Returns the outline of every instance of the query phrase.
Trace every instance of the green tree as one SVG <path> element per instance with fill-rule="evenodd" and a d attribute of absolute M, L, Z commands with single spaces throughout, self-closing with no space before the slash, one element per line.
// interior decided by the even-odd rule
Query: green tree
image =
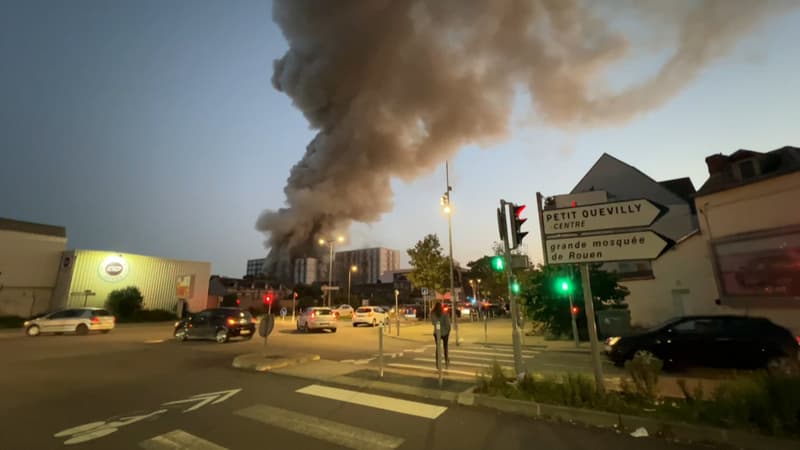
<path fill-rule="evenodd" d="M 107 308 L 116 316 L 121 319 L 129 319 L 135 316 L 138 312 L 142 310 L 143 304 L 143 296 L 137 287 L 130 286 L 125 288 L 112 291 L 109 295 L 106 301 Z"/>
<path fill-rule="evenodd" d="M 413 268 L 412 272 L 407 276 L 413 285 L 419 288 L 424 288 L 432 289 L 438 292 L 443 293 L 449 291 L 449 259 L 444 256 L 442 248 L 437 235 L 430 234 L 425 236 L 422 240 L 418 241 L 414 247 L 407 250 L 410 259 L 409 263 Z"/>
<path fill-rule="evenodd" d="M 570 266 L 557 266 L 549 265 L 540 267 L 517 275 L 522 289 L 520 295 L 521 300 L 526 307 L 529 317 L 534 320 L 543 323 L 549 332 L 556 335 L 571 335 L 571 313 L 569 306 L 568 294 L 561 290 L 561 282 L 567 279 L 574 305 L 579 308 L 577 322 L 581 339 L 587 339 L 588 330 L 584 307 L 583 295 L 579 273 L 576 267 L 570 274 Z M 601 270 L 599 264 L 589 268 L 595 311 L 611 308 L 625 308 L 624 300 L 628 293 L 627 289 L 617 283 L 618 279 L 616 274 Z"/>
<path fill-rule="evenodd" d="M 477 260 L 471 261 L 467 263 L 468 270 L 468 279 L 475 280 L 481 279 L 480 286 L 481 298 L 489 300 L 507 296 L 507 281 L 505 273 L 496 271 L 491 266 L 492 256 L 485 256 Z"/>

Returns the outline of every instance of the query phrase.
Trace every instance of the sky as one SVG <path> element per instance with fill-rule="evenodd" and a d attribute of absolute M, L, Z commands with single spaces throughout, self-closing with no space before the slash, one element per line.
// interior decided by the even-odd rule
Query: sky
<path fill-rule="evenodd" d="M 314 132 L 288 97 L 271 87 L 272 63 L 288 49 L 280 29 L 272 22 L 270 1 L 152 0 L 79 0 L 71 1 L 5 0 L 0 3 L 0 217 L 65 226 L 70 248 L 105 250 L 211 262 L 213 274 L 243 276 L 247 259 L 265 256 L 264 237 L 254 226 L 261 211 L 283 206 L 283 189 L 291 166 L 301 158 Z M 800 144 L 797 107 L 800 98 L 800 64 L 800 10 L 772 19 L 740 41 L 733 51 L 704 70 L 696 80 L 665 105 L 624 125 L 580 131 L 564 131 L 538 125 L 525 92 L 516 97 L 513 135 L 488 147 L 465 147 L 450 163 L 454 257 L 463 264 L 490 252 L 497 235 L 495 210 L 500 198 L 530 205 L 526 248 L 535 261 L 542 260 L 534 207 L 537 190 L 546 195 L 568 193 L 604 151 L 632 165 L 657 180 L 689 176 L 698 189 L 707 177 L 704 157 L 744 148 L 759 151 Z M 342 248 L 383 246 L 404 251 L 427 234 L 436 233 L 447 248 L 447 222 L 438 205 L 445 186 L 444 166 L 410 182 L 394 181 L 394 209 L 375 224 L 354 224 Z M 658 56 L 634 58 L 608 72 L 609 84 L 622 86 L 650 74 L 661 61 Z"/>

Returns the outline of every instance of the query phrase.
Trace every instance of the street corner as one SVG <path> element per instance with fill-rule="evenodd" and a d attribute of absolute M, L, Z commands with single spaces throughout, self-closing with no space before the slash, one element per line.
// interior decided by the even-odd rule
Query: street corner
<path fill-rule="evenodd" d="M 266 355 L 262 353 L 249 353 L 236 356 L 233 361 L 232 366 L 238 369 L 261 372 L 271 371 L 277 369 L 282 369 L 315 361 L 320 360 L 320 355 L 316 354 L 286 354 Z"/>

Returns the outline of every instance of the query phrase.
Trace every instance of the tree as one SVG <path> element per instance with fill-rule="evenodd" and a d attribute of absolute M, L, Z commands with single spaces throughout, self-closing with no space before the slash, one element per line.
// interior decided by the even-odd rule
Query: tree
<path fill-rule="evenodd" d="M 109 295 L 106 302 L 107 308 L 113 312 L 119 319 L 128 319 L 134 317 L 138 312 L 142 310 L 143 304 L 143 296 L 137 287 L 131 286 L 125 288 L 112 291 Z"/>
<path fill-rule="evenodd" d="M 521 286 L 520 299 L 526 305 L 528 314 L 531 319 L 543 323 L 549 332 L 556 335 L 571 335 L 571 314 L 568 295 L 561 290 L 562 280 L 568 280 L 574 305 L 578 307 L 580 312 L 577 316 L 577 322 L 581 338 L 586 339 L 588 332 L 581 282 L 577 268 L 570 274 L 570 266 L 538 266 L 535 270 L 525 272 L 517 276 Z M 590 266 L 590 278 L 595 310 L 627 307 L 623 301 L 628 294 L 627 289 L 617 283 L 618 279 L 616 274 L 601 270 L 599 265 Z"/>
<path fill-rule="evenodd" d="M 468 278 L 474 280 L 481 280 L 480 286 L 481 298 L 489 300 L 507 296 L 507 279 L 505 273 L 496 271 L 491 266 L 492 256 L 485 256 L 477 260 L 468 262 L 467 265 L 469 267 Z"/>
<path fill-rule="evenodd" d="M 427 235 L 412 248 L 407 250 L 410 259 L 409 263 L 414 268 L 408 276 L 409 281 L 419 288 L 425 288 L 432 289 L 438 292 L 443 293 L 449 291 L 449 259 L 443 256 L 443 251 L 437 235 L 433 234 Z"/>

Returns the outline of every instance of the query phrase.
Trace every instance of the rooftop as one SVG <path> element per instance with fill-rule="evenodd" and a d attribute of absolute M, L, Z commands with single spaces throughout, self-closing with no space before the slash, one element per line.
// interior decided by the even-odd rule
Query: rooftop
<path fill-rule="evenodd" d="M 21 221 L 4 218 L 0 218 L 0 230 L 21 232 L 26 233 L 66 238 L 66 231 L 65 227 Z"/>
<path fill-rule="evenodd" d="M 790 146 L 786 146 L 781 148 L 764 153 L 743 149 L 738 150 L 730 155 L 715 154 L 706 158 L 706 162 L 709 172 L 709 177 L 695 195 L 697 197 L 735 188 L 788 174 L 800 170 L 800 148 Z"/>

